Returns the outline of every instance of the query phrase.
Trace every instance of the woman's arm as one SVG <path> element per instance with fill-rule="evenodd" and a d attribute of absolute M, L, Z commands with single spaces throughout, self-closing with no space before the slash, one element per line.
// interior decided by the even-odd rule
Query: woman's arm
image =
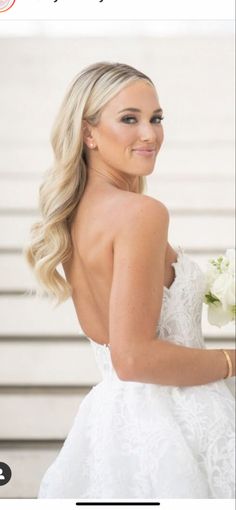
<path fill-rule="evenodd" d="M 165 255 L 167 244 L 169 220 L 169 213 L 164 204 L 150 197 L 143 195 L 133 196 L 129 206 L 121 211 L 120 229 L 116 234 L 114 241 L 114 247 L 113 278 L 110 297 L 109 318 L 109 338 L 112 361 L 119 379 L 167 385 L 189 386 L 205 384 L 225 378 L 227 372 L 227 361 L 223 352 L 219 349 L 202 349 L 180 346 L 166 340 L 156 337 L 156 329 L 160 314 L 162 304 L 165 266 Z M 235 375 L 235 349 L 227 350 L 232 360 L 233 366 L 233 375 Z"/>
<path fill-rule="evenodd" d="M 179 386 L 190 386 L 206 384 L 212 382 L 223 379 L 228 374 L 228 364 L 224 353 L 219 349 L 201 349 L 175 345 L 168 341 L 156 338 L 152 341 L 147 343 L 139 344 L 139 349 L 133 356 L 129 363 L 123 367 L 118 375 L 120 379 L 129 381 L 138 381 L 148 383 Z M 233 375 L 235 376 L 235 349 L 226 349 L 231 359 L 233 368 Z"/>

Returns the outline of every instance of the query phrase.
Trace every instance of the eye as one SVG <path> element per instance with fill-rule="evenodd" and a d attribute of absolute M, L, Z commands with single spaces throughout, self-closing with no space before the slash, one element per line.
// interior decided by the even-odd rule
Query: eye
<path fill-rule="evenodd" d="M 164 116 L 155 116 L 152 118 L 152 121 L 155 120 L 157 121 L 153 123 L 155 123 L 160 124 L 161 122 L 164 118 Z"/>
<path fill-rule="evenodd" d="M 129 116 L 122 117 L 121 121 L 128 124 L 132 124 L 137 121 L 136 117 L 132 116 L 129 115 Z M 151 122 L 153 122 L 159 125 L 164 118 L 163 116 L 154 116 L 151 120 Z"/>
<path fill-rule="evenodd" d="M 136 117 L 132 116 L 124 116 L 126 117 L 122 117 L 121 121 L 127 123 L 133 123 L 128 121 L 132 120 L 131 121 L 133 120 L 135 121 L 137 120 Z"/>

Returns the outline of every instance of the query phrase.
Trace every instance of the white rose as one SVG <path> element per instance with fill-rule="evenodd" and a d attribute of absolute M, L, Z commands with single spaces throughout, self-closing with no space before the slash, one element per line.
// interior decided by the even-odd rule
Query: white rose
<path fill-rule="evenodd" d="M 208 320 L 210 324 L 220 327 L 225 325 L 227 324 L 234 319 L 234 315 L 232 310 L 228 309 L 224 310 L 220 302 L 213 302 L 215 303 L 210 303 L 208 306 Z"/>
<path fill-rule="evenodd" d="M 212 294 L 218 298 L 221 302 L 224 310 L 226 311 L 226 309 L 230 306 L 235 305 L 235 280 L 231 273 L 224 273 L 219 275 L 212 285 L 211 290 Z"/>

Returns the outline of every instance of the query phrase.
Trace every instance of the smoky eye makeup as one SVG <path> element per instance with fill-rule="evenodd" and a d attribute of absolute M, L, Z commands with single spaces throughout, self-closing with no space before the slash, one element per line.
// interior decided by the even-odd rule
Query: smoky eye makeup
<path fill-rule="evenodd" d="M 120 120 L 121 122 L 129 124 L 133 124 L 137 122 L 138 120 L 136 116 L 130 114 L 129 116 L 128 114 L 123 116 L 122 116 Z M 161 122 L 164 118 L 164 116 L 159 114 L 160 115 L 154 115 L 150 120 L 152 123 L 154 120 L 154 124 L 160 124 Z"/>

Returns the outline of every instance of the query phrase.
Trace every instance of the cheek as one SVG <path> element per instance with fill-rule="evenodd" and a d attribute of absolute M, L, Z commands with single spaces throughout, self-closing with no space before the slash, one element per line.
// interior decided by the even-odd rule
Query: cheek
<path fill-rule="evenodd" d="M 105 127 L 101 132 L 101 136 L 100 141 L 104 144 L 106 144 L 120 146 L 120 150 L 121 149 L 130 145 L 133 141 L 135 139 L 134 130 L 130 130 L 125 127 L 118 124 L 119 125 L 116 125 L 112 124 Z"/>
<path fill-rule="evenodd" d="M 159 126 L 158 130 L 156 134 L 157 141 L 159 146 L 161 146 L 162 143 L 164 139 L 164 133 L 163 126 Z"/>

